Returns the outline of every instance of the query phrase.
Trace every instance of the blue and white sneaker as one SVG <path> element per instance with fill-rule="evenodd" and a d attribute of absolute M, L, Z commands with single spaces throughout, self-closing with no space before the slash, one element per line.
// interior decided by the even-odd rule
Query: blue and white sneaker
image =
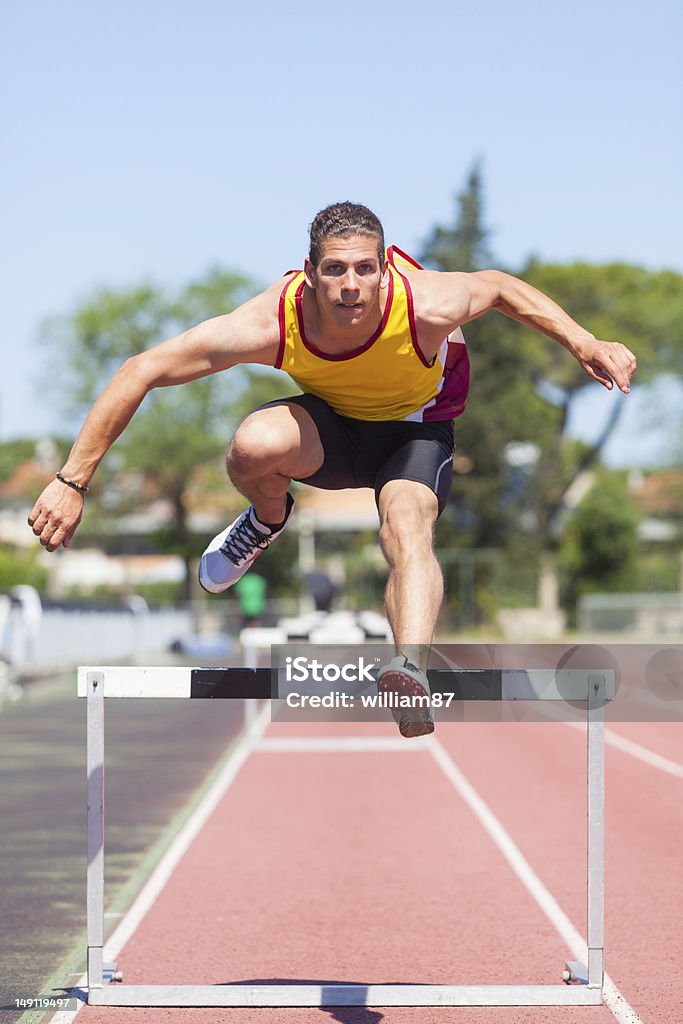
<path fill-rule="evenodd" d="M 431 691 L 426 673 L 409 661 L 405 655 L 400 654 L 395 657 L 385 666 L 380 669 L 377 675 L 377 684 L 379 693 L 392 693 L 397 701 L 402 697 L 410 698 L 412 707 L 392 707 L 391 712 L 402 736 L 410 738 L 431 734 L 434 730 L 434 720 L 431 705 Z"/>
<path fill-rule="evenodd" d="M 199 583 L 207 592 L 215 594 L 222 593 L 237 582 L 249 568 L 253 562 L 280 534 L 284 529 L 290 516 L 294 503 L 293 495 L 286 493 L 286 515 L 282 524 L 275 532 L 259 521 L 252 506 L 212 540 L 201 557 L 199 571 Z"/>

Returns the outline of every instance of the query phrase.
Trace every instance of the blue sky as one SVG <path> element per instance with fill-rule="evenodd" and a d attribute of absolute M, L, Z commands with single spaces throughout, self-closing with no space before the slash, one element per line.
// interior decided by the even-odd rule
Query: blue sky
<path fill-rule="evenodd" d="M 0 167 L 4 207 L 5 288 L 0 395 L 0 440 L 59 429 L 58 397 L 36 391 L 37 365 L 51 357 L 35 343 L 41 318 L 71 309 L 99 284 L 122 286 L 150 278 L 172 287 L 218 262 L 245 271 L 264 283 L 303 260 L 310 220 L 319 207 L 346 197 L 372 206 L 384 221 L 388 238 L 410 252 L 418 249 L 434 223 L 452 217 L 453 199 L 474 159 L 482 159 L 493 247 L 501 263 L 514 266 L 532 253 L 549 260 L 625 261 L 683 271 L 683 206 L 680 200 L 683 10 L 677 0 L 641 4 L 594 2 L 467 5 L 437 0 L 386 5 L 285 5 L 267 2 L 239 6 L 207 0 L 99 6 L 80 2 L 27 3 L 6 9 L 1 52 L 6 156 Z M 657 438 L 637 393 L 611 453 L 613 462 L 648 460 Z M 602 389 L 585 406 L 586 423 L 606 409 Z"/>

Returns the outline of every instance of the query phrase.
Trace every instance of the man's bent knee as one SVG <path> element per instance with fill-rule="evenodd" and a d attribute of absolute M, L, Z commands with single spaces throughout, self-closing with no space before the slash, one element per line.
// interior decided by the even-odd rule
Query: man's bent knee
<path fill-rule="evenodd" d="M 292 477 L 309 475 L 317 470 L 323 459 L 322 447 L 313 422 L 300 424 L 300 412 L 310 420 L 306 411 L 283 405 L 278 405 L 254 411 L 240 424 L 228 449 L 225 465 L 232 481 L 252 479 L 274 472 Z"/>
<path fill-rule="evenodd" d="M 254 467 L 271 460 L 286 451 L 286 441 L 268 421 L 266 417 L 262 422 L 254 414 L 240 424 L 229 446 L 226 461 L 229 471 L 233 470 L 240 475 L 253 471 Z"/>

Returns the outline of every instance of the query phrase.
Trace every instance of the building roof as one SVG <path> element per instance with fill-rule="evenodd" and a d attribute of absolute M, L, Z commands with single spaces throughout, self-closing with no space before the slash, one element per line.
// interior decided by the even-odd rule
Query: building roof
<path fill-rule="evenodd" d="M 299 489 L 296 498 L 298 512 L 312 517 L 312 524 L 315 530 L 353 530 L 378 529 L 378 516 L 373 490 L 369 488 L 327 490 L 311 487 Z"/>
<path fill-rule="evenodd" d="M 659 470 L 646 474 L 633 474 L 631 481 L 631 494 L 643 512 L 651 516 L 678 519 L 683 518 L 683 468 L 673 467 L 667 469 Z"/>

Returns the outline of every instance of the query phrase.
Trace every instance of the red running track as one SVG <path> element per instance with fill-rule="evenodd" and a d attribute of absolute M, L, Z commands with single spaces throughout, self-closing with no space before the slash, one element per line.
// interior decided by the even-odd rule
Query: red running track
<path fill-rule="evenodd" d="M 368 983 L 558 983 L 568 949 L 427 750 L 408 752 L 256 752 L 251 755 L 117 961 L 127 984 L 207 984 L 277 980 Z M 643 1022 L 682 1023 L 683 781 L 607 747 L 607 813 L 606 970 Z M 585 935 L 585 733 L 561 723 L 447 723 L 439 726 L 437 737 L 498 818 L 578 930 Z M 612 1011 L 606 1007 L 462 1008 L 195 1009 L 84 1007 L 78 1015 L 79 1024 L 146 1022 L 260 1024 L 339 1021 L 351 1024 L 426 1022 L 536 1024 L 615 1021 Z M 397 735 L 390 726 L 292 725 L 271 724 L 266 736 Z M 628 737 L 670 757 L 677 753 L 672 726 L 649 724 L 640 738 L 636 726 L 628 727 Z"/>

